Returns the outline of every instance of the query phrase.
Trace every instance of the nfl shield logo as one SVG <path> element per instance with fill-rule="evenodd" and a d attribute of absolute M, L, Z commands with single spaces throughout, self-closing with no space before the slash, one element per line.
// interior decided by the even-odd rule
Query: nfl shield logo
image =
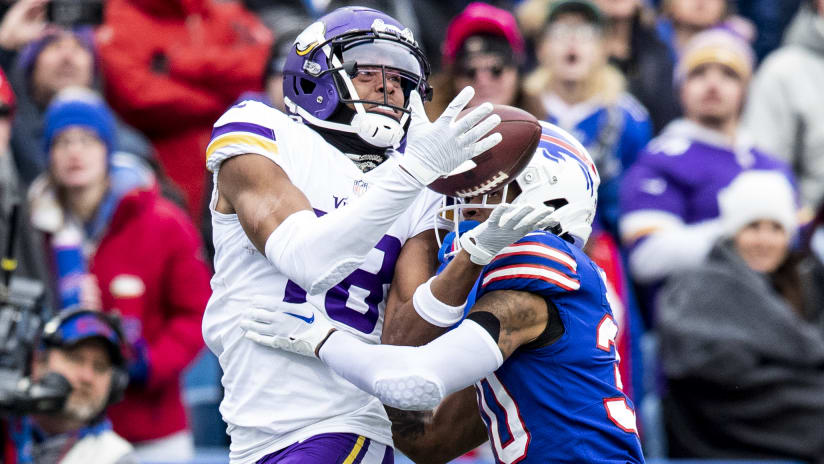
<path fill-rule="evenodd" d="M 368 188 L 368 183 L 362 180 L 355 180 L 353 184 L 353 193 L 357 196 L 359 196 L 366 192 Z"/>

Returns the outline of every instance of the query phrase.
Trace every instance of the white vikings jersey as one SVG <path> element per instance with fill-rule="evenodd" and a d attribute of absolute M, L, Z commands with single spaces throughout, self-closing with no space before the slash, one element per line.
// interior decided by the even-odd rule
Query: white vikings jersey
<path fill-rule="evenodd" d="M 379 344 L 388 289 L 401 248 L 407 239 L 432 227 L 440 196 L 426 189 L 394 224 L 368 255 L 364 264 L 336 286 L 323 294 L 311 296 L 281 273 L 255 248 L 242 229 L 236 215 L 218 213 L 214 208 L 217 198 L 217 172 L 222 161 L 234 155 L 249 153 L 262 155 L 279 165 L 292 181 L 307 197 L 319 216 L 357 200 L 379 176 L 392 174 L 386 163 L 367 173 L 362 172 L 347 157 L 308 127 L 261 103 L 246 101 L 230 109 L 216 122 L 207 151 L 207 167 L 216 175 L 211 207 L 215 256 L 215 274 L 211 282 L 213 292 L 203 317 L 203 334 L 208 347 L 218 356 L 223 372 L 224 397 L 220 409 L 232 440 L 230 457 L 232 462 L 252 462 L 267 454 L 313 435 L 335 432 L 355 433 L 388 445 L 392 444 L 390 425 L 380 402 L 332 372 L 319 360 L 261 346 L 244 338 L 239 325 L 240 317 L 254 299 L 281 310 L 294 310 L 295 305 L 311 305 L 325 311 L 338 327 L 371 342 Z"/>

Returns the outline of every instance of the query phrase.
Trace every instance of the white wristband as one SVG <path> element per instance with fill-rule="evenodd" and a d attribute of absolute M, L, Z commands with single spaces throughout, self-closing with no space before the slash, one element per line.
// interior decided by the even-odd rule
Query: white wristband
<path fill-rule="evenodd" d="M 431 290 L 431 282 L 436 277 L 432 277 L 426 282 L 417 287 L 413 295 L 413 305 L 419 316 L 431 324 L 440 327 L 449 327 L 461 321 L 464 313 L 465 303 L 458 306 L 452 306 L 442 302 L 435 297 Z"/>

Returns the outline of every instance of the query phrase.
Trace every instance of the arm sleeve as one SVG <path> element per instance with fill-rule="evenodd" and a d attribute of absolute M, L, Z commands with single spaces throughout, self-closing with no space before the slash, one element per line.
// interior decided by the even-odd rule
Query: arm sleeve
<path fill-rule="evenodd" d="M 148 389 L 173 381 L 178 382 L 181 373 L 194 358 L 203 346 L 203 340 L 201 334 L 201 323 L 204 310 L 210 294 L 209 271 L 202 257 L 202 248 L 195 228 L 188 221 L 170 220 L 167 237 L 175 243 L 169 247 L 173 250 L 167 261 L 162 298 L 164 315 L 166 319 L 162 335 L 154 340 L 149 347 L 150 371 L 148 379 Z M 185 216 L 180 212 L 179 217 Z"/>
<path fill-rule="evenodd" d="M 461 325 L 424 346 L 408 347 L 389 345 L 373 345 L 363 342 L 344 332 L 338 331 L 332 334 L 320 350 L 320 358 L 337 373 L 364 391 L 377 397 L 385 404 L 392 407 L 409 410 L 430 410 L 447 395 L 471 385 L 495 371 L 503 362 L 502 353 L 488 332 L 474 321 L 465 320 Z"/>
<path fill-rule="evenodd" d="M 386 177 L 380 182 L 371 183 L 368 191 L 359 199 L 320 217 L 316 217 L 314 212 L 306 210 L 299 211 L 286 218 L 270 235 L 265 246 L 265 255 L 280 271 L 312 295 L 323 293 L 335 285 L 364 263 L 367 255 L 385 234 L 398 217 L 405 213 L 420 192 L 420 186 L 398 166 L 393 159 L 384 162 L 393 164 L 386 168 L 396 170 L 396 175 Z"/>
<path fill-rule="evenodd" d="M 397 219 L 404 214 L 411 214 L 409 209 L 424 188 L 402 170 L 395 158 L 390 158 L 375 170 L 376 174 L 370 180 L 368 190 L 359 199 L 320 217 L 310 210 L 298 211 L 287 217 L 270 235 L 265 246 L 265 255 L 275 267 L 310 294 L 320 294 L 337 284 L 362 264 L 369 253 Z M 299 176 L 300 160 L 296 150 L 290 150 L 287 143 L 281 140 L 289 137 L 288 131 L 294 129 L 286 124 L 296 124 L 275 110 L 261 103 L 248 101 L 234 106 L 215 123 L 211 141 L 207 148 L 207 169 L 218 172 L 221 163 L 230 157 L 245 154 L 259 154 L 278 164 L 292 180 Z"/>

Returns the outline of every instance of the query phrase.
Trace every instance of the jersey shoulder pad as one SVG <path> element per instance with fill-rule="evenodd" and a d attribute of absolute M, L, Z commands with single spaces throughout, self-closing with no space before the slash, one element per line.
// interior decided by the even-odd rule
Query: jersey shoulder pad
<path fill-rule="evenodd" d="M 507 289 L 527 291 L 543 295 L 550 295 L 578 290 L 581 286 L 578 269 L 579 263 L 569 244 L 559 237 L 548 232 L 538 231 L 527 235 L 520 240 L 502 250 L 482 272 L 480 289 L 482 292 Z"/>
<path fill-rule="evenodd" d="M 208 169 L 213 172 L 222 161 L 236 155 L 250 153 L 259 154 L 271 158 L 278 154 L 278 134 L 288 133 L 288 125 L 295 124 L 288 116 L 278 110 L 260 102 L 248 100 L 239 103 L 228 110 L 215 122 L 206 152 Z"/>

